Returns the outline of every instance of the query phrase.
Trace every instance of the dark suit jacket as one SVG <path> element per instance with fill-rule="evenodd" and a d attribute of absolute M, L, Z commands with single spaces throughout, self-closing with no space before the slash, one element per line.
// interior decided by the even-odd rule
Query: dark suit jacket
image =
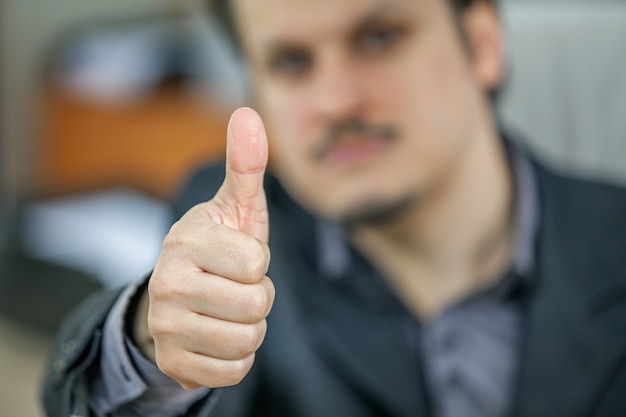
<path fill-rule="evenodd" d="M 292 201 L 273 178 L 268 177 L 266 183 L 271 222 L 272 262 L 269 273 L 276 286 L 276 301 L 268 320 L 268 333 L 251 372 L 239 386 L 214 391 L 189 412 L 188 416 L 283 416 L 306 417 L 429 416 L 428 401 L 420 370 L 415 368 L 399 332 L 389 318 L 347 293 L 341 285 L 319 277 L 316 261 L 316 238 L 313 218 Z M 536 165 L 541 217 L 536 244 L 537 282 L 525 305 L 522 356 L 511 407 L 511 416 L 546 417 L 626 417 L 626 191 L 615 187 L 561 177 Z M 88 301 L 66 322 L 46 376 L 44 398 L 49 417 L 60 417 L 85 408 L 85 376 L 99 354 L 102 323 L 117 294 L 103 293 Z M 204 169 L 194 176 L 179 202 L 180 212 L 214 193 L 221 183 L 223 167 Z"/>

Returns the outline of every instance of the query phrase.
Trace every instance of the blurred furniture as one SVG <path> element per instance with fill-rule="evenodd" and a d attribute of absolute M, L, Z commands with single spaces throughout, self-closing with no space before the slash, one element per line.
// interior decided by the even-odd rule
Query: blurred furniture
<path fill-rule="evenodd" d="M 36 192 L 41 196 L 47 196 L 80 192 L 111 186 L 128 186 L 167 200 L 174 197 L 177 190 L 195 166 L 210 160 L 222 157 L 225 149 L 225 135 L 228 116 L 224 109 L 195 97 L 183 88 L 169 87 L 160 88 L 134 101 L 117 105 L 104 104 L 74 96 L 57 88 L 49 87 L 42 93 L 42 131 L 38 148 Z"/>
<path fill-rule="evenodd" d="M 173 198 L 189 173 L 198 165 L 224 156 L 226 127 L 230 111 L 240 95 L 242 82 L 232 81 L 240 69 L 219 34 L 201 15 L 191 15 L 164 19 L 103 23 L 70 32 L 51 50 L 43 87 L 40 93 L 40 131 L 37 147 L 35 181 L 36 196 L 45 196 L 81 192 L 112 186 L 129 187 L 166 200 Z"/>

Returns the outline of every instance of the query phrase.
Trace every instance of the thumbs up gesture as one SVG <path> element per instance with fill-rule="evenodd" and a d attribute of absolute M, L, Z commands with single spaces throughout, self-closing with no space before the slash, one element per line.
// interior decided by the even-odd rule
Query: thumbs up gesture
<path fill-rule="evenodd" d="M 251 109 L 243 108 L 234 112 L 228 125 L 226 174 L 224 182 L 212 200 L 193 207 L 173 226 L 164 241 L 162 252 L 149 283 L 148 294 L 140 304 L 139 309 L 147 310 L 147 321 L 139 311 L 135 323 L 135 337 L 142 351 L 154 360 L 161 370 L 186 388 L 229 386 L 240 382 L 252 367 L 255 353 L 263 341 L 266 331 L 266 319 L 274 300 L 274 286 L 266 274 L 270 260 L 268 214 L 263 182 L 268 156 L 267 137 L 260 117 Z"/>

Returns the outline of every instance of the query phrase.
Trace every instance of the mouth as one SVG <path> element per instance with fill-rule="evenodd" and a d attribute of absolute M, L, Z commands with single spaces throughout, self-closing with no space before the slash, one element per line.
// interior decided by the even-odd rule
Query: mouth
<path fill-rule="evenodd" d="M 338 142 L 327 151 L 322 159 L 325 164 L 334 168 L 349 168 L 364 164 L 373 160 L 388 150 L 392 144 L 392 139 L 387 137 L 362 137 L 346 136 Z"/>
<path fill-rule="evenodd" d="M 315 152 L 315 159 L 320 162 L 330 167 L 338 169 L 345 169 L 355 167 L 370 162 L 378 157 L 388 151 L 397 136 L 395 130 L 389 127 L 371 126 L 358 122 L 353 122 L 345 125 L 336 127 L 321 143 L 321 144 Z"/>

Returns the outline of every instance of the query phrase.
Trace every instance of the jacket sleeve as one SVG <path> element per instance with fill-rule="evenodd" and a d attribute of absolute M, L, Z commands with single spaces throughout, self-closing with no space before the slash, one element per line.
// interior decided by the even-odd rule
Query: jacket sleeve
<path fill-rule="evenodd" d="M 58 333 L 57 339 L 50 356 L 43 383 L 43 403 L 48 417 L 89 417 L 87 402 L 87 372 L 99 357 L 101 345 L 102 331 L 102 326 L 109 311 L 119 294 L 121 290 L 100 292 L 86 299 L 64 322 Z"/>

